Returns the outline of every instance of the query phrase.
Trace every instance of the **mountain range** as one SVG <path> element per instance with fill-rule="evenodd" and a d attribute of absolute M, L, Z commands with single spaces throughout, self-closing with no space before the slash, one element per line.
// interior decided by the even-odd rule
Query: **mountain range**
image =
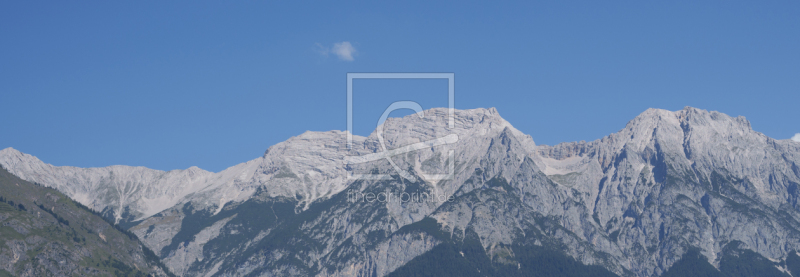
<path fill-rule="evenodd" d="M 682 272 L 702 272 L 710 276 L 798 276 L 800 272 L 800 189 L 800 142 L 773 139 L 753 130 L 746 119 L 689 107 L 675 112 L 650 108 L 629 122 L 622 130 L 594 141 L 563 143 L 553 146 L 535 144 L 532 137 L 517 130 L 493 109 L 455 110 L 451 129 L 448 109 L 437 108 L 399 118 L 388 118 L 377 131 L 366 137 L 353 135 L 350 143 L 343 131 L 307 132 L 270 147 L 263 156 L 216 173 L 194 167 L 183 170 L 161 171 L 142 167 L 120 166 L 85 168 L 51 165 L 11 148 L 0 150 L 0 166 L 15 176 L 62 193 L 137 236 L 177 276 L 384 276 L 388 275 L 457 276 L 681 276 Z"/>

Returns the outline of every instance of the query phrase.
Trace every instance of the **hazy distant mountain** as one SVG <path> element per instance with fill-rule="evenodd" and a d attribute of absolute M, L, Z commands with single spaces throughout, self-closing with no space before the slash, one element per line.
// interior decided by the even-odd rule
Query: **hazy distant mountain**
<path fill-rule="evenodd" d="M 126 226 L 159 255 L 174 273 L 186 276 L 259 276 L 310 275 L 333 276 L 383 276 L 389 274 L 450 275 L 602 276 L 609 275 L 636 276 L 679 275 L 684 271 L 737 276 L 800 274 L 800 263 L 794 251 L 800 248 L 800 190 L 800 143 L 789 140 L 775 140 L 752 130 L 746 119 L 692 108 L 674 112 L 651 109 L 634 118 L 623 130 L 593 142 L 564 143 L 554 146 L 535 145 L 531 137 L 516 130 L 493 109 L 455 111 L 455 129 L 448 129 L 447 109 L 430 109 L 421 118 L 416 115 L 389 119 L 383 124 L 386 148 L 392 149 L 457 134 L 457 142 L 440 146 L 427 145 L 391 159 L 402 172 L 385 160 L 354 164 L 345 162 L 348 156 L 374 157 L 384 151 L 376 132 L 368 137 L 354 136 L 353 149 L 347 149 L 345 132 L 308 132 L 268 148 L 264 156 L 215 174 L 195 168 L 165 172 L 138 167 L 117 166 L 98 168 L 55 167 L 10 148 L 0 151 L 0 164 L 18 177 L 57 189 Z M 432 201 L 368 201 L 357 196 L 382 193 L 393 195 L 429 195 L 446 196 Z M 388 180 L 348 179 L 359 174 L 388 174 Z M 455 170 L 452 180 L 434 180 L 428 175 L 448 173 L 452 165 Z"/>
<path fill-rule="evenodd" d="M 0 168 L 0 276 L 149 276 L 165 276 L 169 274 L 154 253 L 143 247 L 132 234 L 118 230 L 88 209 L 74 202 L 60 192 L 24 181 Z"/>

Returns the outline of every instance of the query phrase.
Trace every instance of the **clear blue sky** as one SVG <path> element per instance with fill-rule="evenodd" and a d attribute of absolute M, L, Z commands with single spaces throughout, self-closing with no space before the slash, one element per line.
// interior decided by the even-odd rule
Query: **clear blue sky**
<path fill-rule="evenodd" d="M 606 1 L 527 3 L 400 2 L 390 1 L 352 3 L 279 1 L 237 1 L 221 3 L 193 1 L 2 1 L 0 11 L 0 148 L 13 147 L 56 165 L 90 167 L 123 164 L 167 170 L 193 166 L 215 171 L 261 156 L 269 146 L 306 131 L 345 130 L 346 72 L 455 72 L 456 84 L 456 108 L 496 107 L 504 118 L 542 144 L 597 139 L 623 128 L 628 121 L 649 107 L 677 110 L 687 105 L 747 117 L 755 130 L 783 140 L 800 131 L 798 105 L 800 98 L 800 6 L 797 1 Z M 356 134 L 368 135 L 384 108 L 396 100 L 417 100 L 426 108 L 446 105 L 446 83 L 434 81 L 419 82 L 357 81 L 355 91 Z"/>

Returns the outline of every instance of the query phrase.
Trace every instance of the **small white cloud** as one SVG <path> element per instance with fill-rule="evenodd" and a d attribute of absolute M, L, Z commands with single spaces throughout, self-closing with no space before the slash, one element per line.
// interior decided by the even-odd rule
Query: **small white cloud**
<path fill-rule="evenodd" d="M 317 43 L 315 45 L 315 51 L 326 57 L 331 53 L 332 53 L 344 61 L 353 61 L 357 51 L 350 42 L 346 41 L 335 43 L 331 48 L 326 47 L 321 44 Z"/>
<path fill-rule="evenodd" d="M 357 50 L 353 47 L 351 43 L 347 41 L 343 41 L 345 42 L 334 43 L 332 50 L 333 53 L 338 56 L 341 60 L 348 61 L 353 61 L 354 59 L 354 55 L 356 54 Z"/>
<path fill-rule="evenodd" d="M 796 133 L 791 139 L 794 141 L 799 142 L 800 142 L 800 133 Z"/>

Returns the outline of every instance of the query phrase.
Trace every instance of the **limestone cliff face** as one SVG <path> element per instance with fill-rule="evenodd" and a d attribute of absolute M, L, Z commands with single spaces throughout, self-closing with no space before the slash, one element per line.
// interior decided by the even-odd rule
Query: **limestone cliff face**
<path fill-rule="evenodd" d="M 171 276 L 166 267 L 161 263 L 156 255 L 146 249 L 133 235 L 122 232 L 86 208 L 76 204 L 63 194 L 53 189 L 35 185 L 19 178 L 0 167 L 0 275 L 7 276 Z"/>
<path fill-rule="evenodd" d="M 423 117 L 414 115 L 386 120 L 381 136 L 354 137 L 352 148 L 347 147 L 345 132 L 308 132 L 269 148 L 264 156 L 215 174 L 197 169 L 164 172 L 128 167 L 86 169 L 52 166 L 9 148 L 0 152 L 0 164 L 21 178 L 53 187 L 98 210 L 113 209 L 149 247 L 156 251 L 175 273 L 186 276 L 301 275 L 346 276 L 385 276 L 421 255 L 447 243 L 475 241 L 493 264 L 522 268 L 528 265 L 518 256 L 520 247 L 554 247 L 584 264 L 599 265 L 616 274 L 630 276 L 658 276 L 694 247 L 716 267 L 726 246 L 733 243 L 773 260 L 784 260 L 791 251 L 800 248 L 800 214 L 798 205 L 800 177 L 800 142 L 772 139 L 752 130 L 746 119 L 687 107 L 681 111 L 647 110 L 618 132 L 596 141 L 565 143 L 554 146 L 536 145 L 531 137 L 515 129 L 493 109 L 455 111 L 454 128 L 448 128 L 447 109 L 426 110 Z M 419 201 L 383 201 L 357 197 L 369 194 L 438 196 Z M 384 158 L 384 147 L 395 151 L 390 163 Z M 386 178 L 353 179 L 362 174 Z M 136 216 L 121 217 L 123 210 Z M 449 179 L 431 177 L 452 174 Z M 450 138 L 444 143 L 434 143 L 441 138 Z M 119 195 L 93 198 L 89 195 Z"/>
<path fill-rule="evenodd" d="M 596 223 L 615 241 L 613 246 L 630 266 L 625 266 L 638 275 L 645 276 L 661 273 L 679 258 L 689 247 L 699 247 L 712 264 L 718 265 L 723 247 L 733 241 L 741 241 L 749 248 L 768 258 L 781 260 L 798 246 L 798 227 L 797 186 L 800 182 L 798 167 L 800 144 L 789 140 L 775 140 L 752 130 L 747 119 L 687 107 L 678 112 L 650 109 L 631 121 L 623 130 L 597 141 L 586 143 L 569 143 L 538 148 L 551 180 L 584 191 L 582 200 L 596 219 Z"/>

